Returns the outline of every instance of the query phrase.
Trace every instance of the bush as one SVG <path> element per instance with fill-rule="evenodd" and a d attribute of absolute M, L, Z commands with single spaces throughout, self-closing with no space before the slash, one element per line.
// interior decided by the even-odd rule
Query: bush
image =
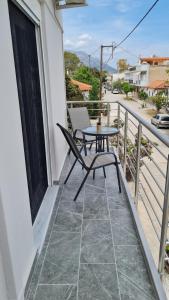
<path fill-rule="evenodd" d="M 139 99 L 142 100 L 146 100 L 148 97 L 148 95 L 145 91 L 141 90 L 138 94 Z"/>
<path fill-rule="evenodd" d="M 128 83 L 129 82 L 124 82 L 122 85 L 122 89 L 126 95 L 126 98 L 129 92 L 133 92 L 134 89 L 133 86 Z"/>
<path fill-rule="evenodd" d="M 157 111 L 158 113 L 162 107 L 166 105 L 166 102 L 167 98 L 162 95 L 163 94 L 159 92 L 156 96 L 151 97 L 152 102 L 155 104 Z"/>

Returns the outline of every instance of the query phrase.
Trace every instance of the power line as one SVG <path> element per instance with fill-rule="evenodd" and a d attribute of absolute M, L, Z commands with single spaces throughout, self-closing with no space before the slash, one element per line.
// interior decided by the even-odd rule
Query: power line
<path fill-rule="evenodd" d="M 111 59 L 112 57 L 112 53 L 111 53 L 107 61 L 103 63 L 105 64 L 103 65 L 107 65 Z"/>
<path fill-rule="evenodd" d="M 152 6 L 151 6 L 147 12 L 137 24 L 130 32 L 123 40 L 116 45 L 116 49 L 118 47 L 127 40 L 130 35 L 134 32 L 143 21 L 151 11 L 156 5 L 159 1 L 160 0 L 156 0 Z"/>
<path fill-rule="evenodd" d="M 97 47 L 94 51 L 89 54 L 91 56 L 97 52 L 99 49 L 100 51 L 100 47 L 101 46 Z"/>
<path fill-rule="evenodd" d="M 119 46 L 120 49 L 125 52 L 137 58 L 139 58 L 139 55 L 137 55 L 130 51 L 124 48 Z"/>

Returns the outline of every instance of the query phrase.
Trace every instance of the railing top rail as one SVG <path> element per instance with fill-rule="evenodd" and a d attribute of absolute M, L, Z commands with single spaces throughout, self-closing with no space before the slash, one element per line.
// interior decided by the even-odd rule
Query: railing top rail
<path fill-rule="evenodd" d="M 126 105 L 122 103 L 120 102 L 122 101 L 101 101 L 101 102 L 102 103 L 107 103 L 112 104 L 114 103 L 119 104 L 126 110 L 145 127 L 153 134 L 163 143 L 168 147 L 169 147 L 169 138 L 168 138 L 160 133 L 159 132 L 156 128 L 154 128 L 151 124 L 138 114 L 136 113 Z M 99 102 L 97 103 L 101 103 L 97 100 L 93 101 L 67 101 L 67 104 L 78 104 L 83 103 L 86 104 Z"/>
<path fill-rule="evenodd" d="M 100 103 L 104 103 L 108 104 L 111 103 L 109 104 L 115 103 L 119 103 L 116 101 L 105 101 L 101 100 L 103 101 L 95 100 L 91 100 L 85 101 L 87 100 L 83 101 L 82 100 L 80 101 L 66 101 L 67 104 L 80 104 L 84 103 L 85 104 L 96 103 L 96 102 Z"/>

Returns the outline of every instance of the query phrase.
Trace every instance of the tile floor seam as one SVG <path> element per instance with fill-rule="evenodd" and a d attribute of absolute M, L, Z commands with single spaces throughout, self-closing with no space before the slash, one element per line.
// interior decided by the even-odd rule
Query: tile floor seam
<path fill-rule="evenodd" d="M 126 275 L 124 274 L 120 271 L 118 271 L 125 279 L 126 277 L 126 282 L 127 280 L 130 284 L 130 285 L 134 286 L 139 292 L 141 290 L 146 296 L 147 297 L 151 297 L 152 300 L 153 298 L 151 296 L 146 293 L 144 289 L 141 288 L 135 283 Z"/>
<path fill-rule="evenodd" d="M 80 272 L 81 256 L 82 244 L 83 228 L 83 221 L 84 209 L 85 193 L 85 186 L 87 185 L 84 185 L 84 191 L 83 189 L 84 196 L 83 194 L 84 198 L 83 196 L 83 203 L 82 201 L 83 205 L 82 215 L 81 230 L 81 235 L 80 242 L 79 257 L 79 266 L 78 271 L 77 286 L 77 292 L 76 299 L 78 300 L 79 296 L 79 282 Z"/>
<path fill-rule="evenodd" d="M 108 210 L 110 221 L 110 227 L 112 238 L 112 243 L 114 255 L 115 263 L 116 273 L 118 286 L 119 298 L 121 300 L 122 300 L 121 297 L 120 283 L 119 281 L 118 270 L 116 258 L 116 254 L 114 244 L 114 240 L 111 221 L 111 216 L 110 211 L 108 198 L 107 193 L 107 183 L 105 178 L 106 197 Z"/>
<path fill-rule="evenodd" d="M 47 253 L 51 238 L 53 230 L 53 229 L 55 222 L 59 207 L 61 200 L 62 194 L 64 190 L 64 186 L 63 185 L 62 190 L 58 204 L 58 205 L 54 219 L 53 223 L 51 227 L 51 231 L 49 237 L 48 243 L 46 247 L 46 251 L 45 252 L 44 257 L 41 268 L 39 275 L 37 284 L 35 292 L 33 298 L 33 300 L 35 300 L 36 295 L 39 284 L 39 282 L 42 272 L 44 265 L 44 264 L 46 257 Z"/>
<path fill-rule="evenodd" d="M 91 184 L 86 183 L 86 185 L 87 185 L 93 188 L 93 187 L 100 190 L 104 191 L 103 195 L 104 194 L 106 194 L 105 190 L 105 186 L 104 188 L 96 186 L 95 186 Z"/>
<path fill-rule="evenodd" d="M 65 284 L 60 283 L 58 284 L 53 284 L 49 283 L 45 284 L 44 283 L 42 284 L 37 285 L 40 286 L 75 286 L 76 288 L 77 284 L 67 284 L 69 283 Z"/>
<path fill-rule="evenodd" d="M 90 263 L 85 263 L 81 262 L 81 265 L 115 265 L 115 263 L 97 263 L 99 262 L 95 263 L 92 263 L 88 262 Z"/>

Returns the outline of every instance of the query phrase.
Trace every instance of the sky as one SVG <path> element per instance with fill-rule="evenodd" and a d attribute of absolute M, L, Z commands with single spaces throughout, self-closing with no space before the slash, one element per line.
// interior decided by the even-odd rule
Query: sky
<path fill-rule="evenodd" d="M 87 0 L 89 6 L 80 8 L 68 9 L 63 10 L 64 38 L 64 46 L 66 50 L 83 51 L 96 57 L 99 57 L 100 53 L 100 49 L 99 48 L 101 44 L 105 45 L 120 42 L 139 21 L 155 1 L 156 0 Z M 169 56 L 169 0 L 160 0 L 155 7 L 139 27 L 125 43 L 115 50 L 113 57 L 109 62 L 109 64 L 115 67 L 119 58 L 123 58 L 127 59 L 128 63 L 132 65 L 136 64 L 138 61 L 140 56 L 142 57 L 155 55 L 162 56 Z M 110 49 L 104 49 L 104 62 L 106 62 L 110 56 Z"/>

